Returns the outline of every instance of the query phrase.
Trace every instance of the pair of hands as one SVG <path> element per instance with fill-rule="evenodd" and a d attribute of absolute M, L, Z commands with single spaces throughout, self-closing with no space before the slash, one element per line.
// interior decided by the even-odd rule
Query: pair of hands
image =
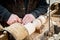
<path fill-rule="evenodd" d="M 17 15 L 13 14 L 12 14 L 9 19 L 8 18 L 7 24 L 10 25 L 17 22 L 22 24 L 26 24 L 33 21 L 35 18 L 32 14 L 26 14 L 23 19 L 18 17 Z"/>

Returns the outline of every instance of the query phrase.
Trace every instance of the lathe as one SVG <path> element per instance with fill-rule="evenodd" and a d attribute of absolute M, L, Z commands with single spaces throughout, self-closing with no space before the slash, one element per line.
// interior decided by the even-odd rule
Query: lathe
<path fill-rule="evenodd" d="M 31 39 L 30 40 L 42 40 L 44 36 L 48 34 L 48 36 L 52 36 L 56 32 L 54 31 L 54 25 L 59 25 L 60 24 L 60 22 L 57 23 L 56 21 L 58 20 L 56 18 L 58 18 L 59 21 L 59 18 L 60 16 L 59 17 L 55 17 L 56 14 L 55 13 L 58 13 L 58 12 L 60 9 L 59 9 L 60 7 L 59 7 L 60 5 L 59 5 L 60 3 L 52 4 L 52 6 L 50 8 L 51 9 L 50 15 L 48 13 L 44 15 L 39 16 L 37 19 L 34 20 L 32 23 L 28 23 L 29 24 L 23 25 L 19 23 L 15 23 L 7 27 L 3 28 L 2 26 L 0 26 L 0 31 L 2 31 L 0 35 L 0 40 L 8 40 L 8 33 L 10 33 L 14 37 L 15 40 L 26 40 L 25 38 L 31 37 Z M 56 7 L 56 8 L 54 8 L 52 6 Z M 54 6 L 55 5 L 55 6 Z M 52 8 L 53 8 L 53 9 Z M 58 15 L 57 15 L 58 16 Z M 55 17 L 55 18 L 54 17 Z M 50 18 L 50 19 L 49 19 Z M 28 39 L 27 40 L 28 40 Z"/>

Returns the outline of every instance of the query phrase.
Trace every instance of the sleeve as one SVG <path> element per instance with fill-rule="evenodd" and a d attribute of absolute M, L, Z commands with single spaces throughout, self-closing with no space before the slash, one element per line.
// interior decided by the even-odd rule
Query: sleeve
<path fill-rule="evenodd" d="M 46 13 L 48 9 L 49 4 L 47 4 L 46 0 L 40 0 L 37 8 L 30 12 L 32 14 L 37 18 L 37 17 Z"/>
<path fill-rule="evenodd" d="M 10 16 L 11 14 L 9 11 L 2 6 L 0 4 L 0 22 L 6 22 Z"/>

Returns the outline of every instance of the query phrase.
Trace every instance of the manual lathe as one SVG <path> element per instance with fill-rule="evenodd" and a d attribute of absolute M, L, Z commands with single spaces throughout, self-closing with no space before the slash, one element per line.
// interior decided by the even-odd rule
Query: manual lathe
<path fill-rule="evenodd" d="M 60 18 L 59 20 L 60 15 L 59 18 L 57 14 L 57 17 L 55 13 L 59 13 L 58 12 L 60 9 L 59 10 L 59 5 L 60 3 L 58 3 L 54 4 L 56 3 L 52 4 L 51 9 L 50 15 L 48 14 L 50 13 L 48 13 L 44 15 L 42 15 L 40 16 L 31 23 L 29 23 L 25 25 L 23 25 L 19 23 L 15 23 L 9 26 L 4 28 L 1 26 L 0 27 L 0 40 L 9 40 L 8 37 L 8 33 L 12 35 L 15 40 L 24 40 L 26 39 L 24 38 L 31 37 L 31 40 L 50 40 L 46 38 L 53 36 L 52 35 L 56 32 L 55 31 L 54 27 L 55 29 L 54 25 L 56 25 L 60 26 L 59 23 L 60 25 Z M 53 9 L 52 6 L 55 7 L 55 6 L 57 7 Z M 50 19 L 49 20 L 49 18 L 50 18 Z"/>

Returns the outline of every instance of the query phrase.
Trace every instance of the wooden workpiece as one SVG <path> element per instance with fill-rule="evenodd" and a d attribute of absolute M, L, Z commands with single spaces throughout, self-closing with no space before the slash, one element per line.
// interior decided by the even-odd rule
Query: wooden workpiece
<path fill-rule="evenodd" d="M 36 28 L 41 26 L 41 25 L 45 23 L 46 19 L 45 16 L 42 15 L 42 16 L 41 16 L 33 21 L 33 23 L 29 23 L 25 25 L 23 25 L 19 23 L 15 23 L 11 25 L 8 27 L 4 28 L 4 30 L 5 30 L 12 34 L 13 37 L 17 40 L 21 40 L 28 36 L 29 35 L 30 35 L 35 32 L 35 30 Z M 42 17 L 42 19 L 40 18 Z M 44 20 L 44 21 L 43 22 L 43 20 Z"/>

